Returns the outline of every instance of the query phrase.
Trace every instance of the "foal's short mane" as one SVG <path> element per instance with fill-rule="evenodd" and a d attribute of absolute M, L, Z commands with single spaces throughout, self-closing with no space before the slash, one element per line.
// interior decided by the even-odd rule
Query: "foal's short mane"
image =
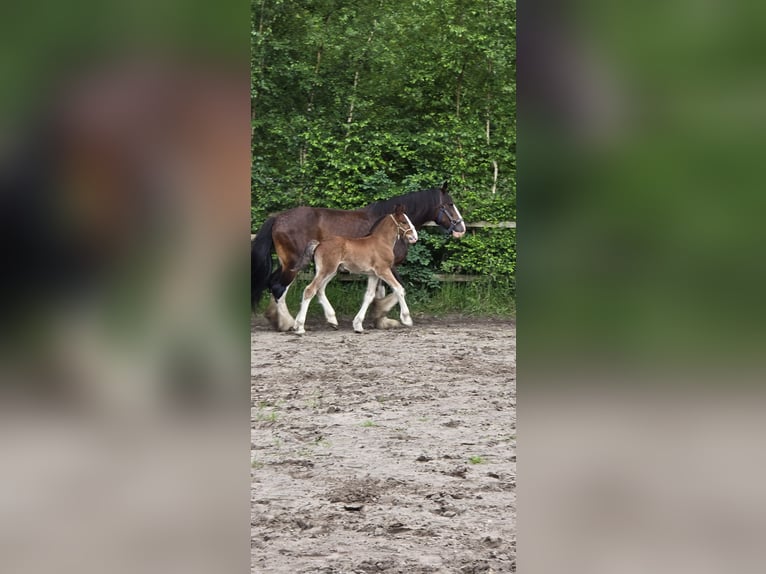
<path fill-rule="evenodd" d="M 393 211 L 389 212 L 387 212 L 384 214 L 378 217 L 370 229 L 369 233 L 366 235 L 371 235 L 383 221 L 385 221 L 387 217 L 393 213 Z"/>

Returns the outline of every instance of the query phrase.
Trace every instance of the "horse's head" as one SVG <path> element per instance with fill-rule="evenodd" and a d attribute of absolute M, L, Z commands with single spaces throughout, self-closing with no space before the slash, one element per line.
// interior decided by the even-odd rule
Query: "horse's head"
<path fill-rule="evenodd" d="M 397 204 L 394 213 L 390 214 L 396 223 L 398 231 L 397 237 L 405 238 L 410 244 L 414 244 L 418 239 L 417 231 L 409 218 L 405 212 L 405 206 L 401 204 Z"/>
<path fill-rule="evenodd" d="M 447 190 L 448 182 L 444 181 L 440 191 L 440 201 L 434 221 L 443 228 L 455 238 L 460 238 L 465 234 L 466 230 L 464 221 Z"/>

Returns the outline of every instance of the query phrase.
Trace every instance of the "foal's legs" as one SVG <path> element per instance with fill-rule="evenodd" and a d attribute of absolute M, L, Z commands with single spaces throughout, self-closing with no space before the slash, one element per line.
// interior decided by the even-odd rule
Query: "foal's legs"
<path fill-rule="evenodd" d="M 304 325 L 307 312 L 310 302 L 316 294 L 319 284 L 320 276 L 317 274 L 314 278 L 304 290 L 300 309 L 296 316 L 293 327 L 296 333 L 301 334 L 305 333 Z"/>
<path fill-rule="evenodd" d="M 412 326 L 413 322 L 407 305 L 404 297 L 405 295 L 405 291 L 402 285 L 397 279 L 391 269 L 386 269 L 380 273 L 380 278 L 388 284 L 392 289 L 398 301 L 400 308 L 400 318 L 402 323 L 407 326 Z"/>
<path fill-rule="evenodd" d="M 328 273 L 324 271 L 324 267 L 317 259 L 316 264 L 316 274 L 314 278 L 311 282 L 304 290 L 301 306 L 294 322 L 293 328 L 297 334 L 301 334 L 305 333 L 304 326 L 308 308 L 311 301 L 315 295 L 319 294 L 319 300 L 323 307 L 327 321 L 332 324 L 337 328 L 338 325 L 334 310 L 326 297 L 325 292 L 326 285 L 330 282 L 337 272 L 337 265 L 332 272 Z"/>
<path fill-rule="evenodd" d="M 359 333 L 363 333 L 363 321 L 368 308 L 375 296 L 376 286 L 378 283 L 378 277 L 374 275 L 370 275 L 368 278 L 368 283 L 361 308 L 353 320 L 353 327 L 355 332 Z"/>
<path fill-rule="evenodd" d="M 326 296 L 325 290 L 327 285 L 333 279 L 336 274 L 336 271 L 328 276 L 320 285 L 318 289 L 318 299 L 323 308 L 326 320 L 333 328 L 338 329 L 338 323 L 335 311 Z"/>

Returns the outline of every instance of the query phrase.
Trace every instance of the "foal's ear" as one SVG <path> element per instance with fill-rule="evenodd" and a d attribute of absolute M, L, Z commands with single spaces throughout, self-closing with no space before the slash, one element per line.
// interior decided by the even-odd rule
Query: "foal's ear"
<path fill-rule="evenodd" d="M 447 193 L 448 184 L 448 180 L 445 180 L 442 185 L 441 190 L 441 191 L 443 194 Z"/>

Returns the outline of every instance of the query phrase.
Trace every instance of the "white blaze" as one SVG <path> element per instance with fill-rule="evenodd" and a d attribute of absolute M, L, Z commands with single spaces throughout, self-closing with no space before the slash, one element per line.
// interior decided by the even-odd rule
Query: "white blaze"
<path fill-rule="evenodd" d="M 464 226 L 463 227 L 463 231 L 457 232 L 459 231 L 453 231 L 453 237 L 457 238 L 461 237 L 465 234 L 466 228 L 462 216 L 459 211 L 457 207 L 453 205 L 454 210 L 458 221 L 461 221 L 460 225 Z"/>
<path fill-rule="evenodd" d="M 414 243 L 418 240 L 418 236 L 417 231 L 409 218 L 406 214 L 403 214 L 408 223 L 409 226 L 412 233 L 412 235 L 413 239 L 409 242 Z"/>

